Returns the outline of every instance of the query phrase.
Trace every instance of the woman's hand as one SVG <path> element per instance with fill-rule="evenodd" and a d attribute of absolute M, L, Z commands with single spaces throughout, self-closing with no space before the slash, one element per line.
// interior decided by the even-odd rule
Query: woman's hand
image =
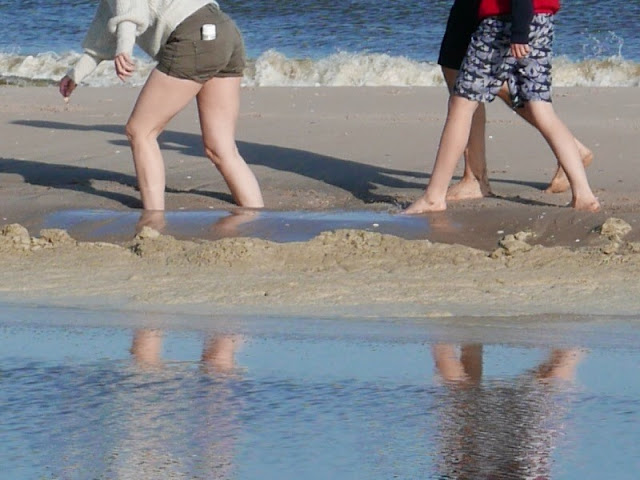
<path fill-rule="evenodd" d="M 59 82 L 59 91 L 64 98 L 67 102 L 72 92 L 73 92 L 77 85 L 69 76 L 65 75 Z"/>
<path fill-rule="evenodd" d="M 115 68 L 117 75 L 122 81 L 126 81 L 126 79 L 132 75 L 135 70 L 135 64 L 128 54 L 124 53 L 120 53 L 115 57 L 114 62 Z"/>
<path fill-rule="evenodd" d="M 512 55 L 517 59 L 520 59 L 526 57 L 530 52 L 530 48 L 528 44 L 511 44 L 510 50 Z"/>

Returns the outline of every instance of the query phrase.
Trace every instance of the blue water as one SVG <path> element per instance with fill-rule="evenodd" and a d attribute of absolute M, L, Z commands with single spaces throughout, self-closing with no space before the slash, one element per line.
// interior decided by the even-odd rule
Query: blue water
<path fill-rule="evenodd" d="M 637 319 L 607 318 L 434 319 L 420 321 L 405 319 L 237 318 L 15 306 L 0 303 L 0 462 L 4 479 L 170 478 L 279 479 L 348 479 L 541 478 L 565 480 L 635 479 L 640 465 L 640 375 L 640 326 Z M 461 367 L 466 376 L 452 376 L 452 367 Z"/>
<path fill-rule="evenodd" d="M 377 0 L 356 0 L 345 2 L 314 0 L 296 0 L 273 2 L 243 0 L 233 1 L 220 0 L 221 7 L 232 16 L 243 32 L 250 57 L 256 58 L 269 49 L 274 49 L 290 57 L 318 59 L 340 51 L 367 53 L 381 53 L 423 61 L 435 61 L 452 0 L 385 2 Z M 557 16 L 556 53 L 577 60 L 601 58 L 619 54 L 629 60 L 640 61 L 640 36 L 637 23 L 640 18 L 640 2 L 624 0 L 571 0 L 565 2 Z M 86 29 L 95 9 L 96 0 L 72 0 L 63 2 L 52 0 L 5 0 L 0 3 L 0 28 L 4 34 L 2 49 L 31 55 L 51 51 L 62 53 L 72 50 L 78 50 Z"/>
<path fill-rule="evenodd" d="M 223 9 L 232 16 L 243 32 L 249 56 L 256 67 L 247 74 L 247 82 L 258 85 L 299 84 L 307 85 L 366 84 L 428 85 L 439 82 L 434 65 L 452 0 L 385 2 L 370 0 L 354 0 L 346 2 L 301 0 L 273 2 L 240 0 L 220 2 Z M 638 85 L 640 48 L 637 20 L 640 16 L 640 2 L 621 0 L 567 0 L 557 17 L 555 53 L 562 60 L 557 67 L 567 70 L 559 81 L 567 84 Z M 0 27 L 4 38 L 0 46 L 0 77 L 29 80 L 58 78 L 77 57 L 84 34 L 94 12 L 96 1 L 6 0 L 0 2 Z"/>
<path fill-rule="evenodd" d="M 156 229 L 164 234 L 183 239 L 203 239 L 214 240 L 229 236 L 262 238 L 271 241 L 279 242 L 308 241 L 323 232 L 345 229 L 353 229 L 394 235 L 409 239 L 423 239 L 430 230 L 429 221 L 424 218 L 363 211 L 288 212 L 268 211 L 239 211 L 231 213 L 224 211 L 183 211 L 152 214 L 162 220 L 146 221 L 144 212 L 141 216 L 138 212 L 116 212 L 104 210 L 65 210 L 47 215 L 38 227 L 47 228 L 61 228 L 67 230 L 73 238 L 94 241 L 125 241 L 131 238 L 145 225 Z"/>

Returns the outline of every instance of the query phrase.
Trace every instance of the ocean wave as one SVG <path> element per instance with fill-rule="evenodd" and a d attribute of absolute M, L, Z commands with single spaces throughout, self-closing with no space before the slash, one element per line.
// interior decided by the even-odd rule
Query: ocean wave
<path fill-rule="evenodd" d="M 244 80 L 246 86 L 435 86 L 444 85 L 439 66 L 434 62 L 421 62 L 402 57 L 396 57 L 383 54 L 373 54 L 340 52 L 317 60 L 289 58 L 274 50 L 268 50 L 248 64 Z M 564 57 L 557 57 L 554 62 L 554 86 L 627 87 L 640 87 L 640 64 L 615 57 L 578 61 L 574 62 Z M 0 84 L 23 85 L 55 85 L 79 57 L 78 53 L 71 52 L 66 54 L 45 53 L 24 56 L 8 53 L 0 53 Z M 91 87 L 101 87 L 121 84 L 114 71 L 112 62 L 104 62 L 82 83 Z M 141 86 L 155 65 L 152 61 L 137 59 L 138 69 L 134 75 L 127 83 L 131 86 Z"/>

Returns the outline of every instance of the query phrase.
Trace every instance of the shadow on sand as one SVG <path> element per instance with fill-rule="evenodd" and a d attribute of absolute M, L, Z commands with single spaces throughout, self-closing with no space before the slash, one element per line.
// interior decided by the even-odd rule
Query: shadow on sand
<path fill-rule="evenodd" d="M 248 142 L 237 141 L 239 150 L 249 164 L 263 166 L 275 170 L 294 173 L 342 189 L 365 203 L 389 203 L 395 205 L 403 204 L 400 196 L 375 192 L 380 186 L 395 189 L 424 189 L 426 182 L 430 177 L 428 173 L 381 167 L 328 156 L 302 150 Z M 32 184 L 74 190 L 101 196 L 118 201 L 128 207 L 137 208 L 141 207 L 140 200 L 129 195 L 96 189 L 92 185 L 92 181 L 98 180 L 116 182 L 126 186 L 136 188 L 135 176 L 104 170 L 73 166 L 11 159 L 1 159 L 0 172 L 18 174 L 24 177 L 25 181 Z M 109 143 L 119 146 L 128 147 L 122 125 L 103 124 L 85 125 L 59 122 L 30 120 L 20 120 L 12 123 L 33 128 L 85 131 L 100 131 L 120 135 L 121 139 L 110 139 Z M 159 137 L 160 148 L 165 151 L 174 151 L 183 155 L 205 158 L 200 135 L 166 130 Z M 233 203 L 232 197 L 228 193 L 204 191 L 196 189 L 182 190 L 173 188 L 168 184 L 166 191 L 170 193 L 189 193 L 202 195 Z M 543 183 L 500 179 L 494 181 L 526 186 L 537 189 L 544 189 L 547 185 Z M 518 198 L 517 203 L 542 204 L 535 201 Z"/>

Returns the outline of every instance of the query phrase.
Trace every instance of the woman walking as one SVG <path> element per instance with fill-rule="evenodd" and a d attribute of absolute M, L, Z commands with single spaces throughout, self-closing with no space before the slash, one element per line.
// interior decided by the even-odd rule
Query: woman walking
<path fill-rule="evenodd" d="M 67 99 L 79 83 L 104 60 L 113 60 L 117 76 L 124 81 L 134 73 L 133 49 L 135 44 L 158 62 L 141 91 L 126 126 L 126 133 L 130 143 L 144 210 L 164 210 L 165 174 L 164 163 L 157 139 L 170 120 L 194 98 L 196 99 L 205 153 L 222 175 L 236 203 L 242 207 L 259 208 L 264 206 L 260 188 L 255 176 L 238 151 L 235 139 L 240 97 L 240 85 L 245 65 L 245 52 L 242 36 L 232 19 L 220 10 L 218 4 L 209 0 L 101 0 L 83 43 L 84 54 L 59 84 L 60 93 Z"/>

